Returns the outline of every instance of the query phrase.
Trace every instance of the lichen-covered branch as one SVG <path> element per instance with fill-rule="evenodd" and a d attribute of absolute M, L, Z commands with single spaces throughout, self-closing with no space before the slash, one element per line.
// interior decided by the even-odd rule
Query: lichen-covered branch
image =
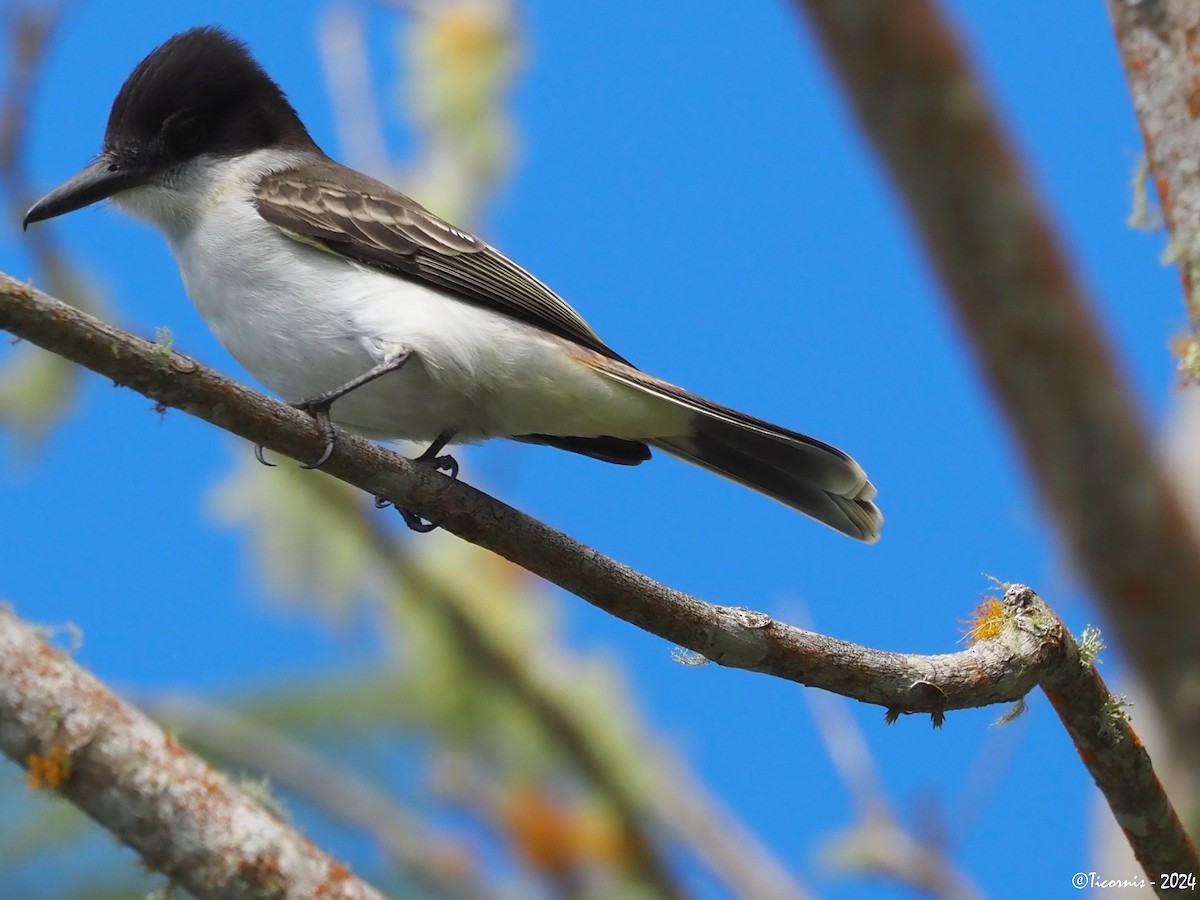
<path fill-rule="evenodd" d="M 449 838 L 430 834 L 426 824 L 399 804 L 377 784 L 323 756 L 307 746 L 245 718 L 193 697 L 174 695 L 149 699 L 139 704 L 159 722 L 185 738 L 193 746 L 237 770 L 264 774 L 274 784 L 315 802 L 329 814 L 370 834 L 394 866 L 444 900 L 496 900 L 499 895 L 484 885 L 467 846 Z"/>
<path fill-rule="evenodd" d="M 1195 166 L 1196 148 L 1200 146 L 1200 26 L 1200 6 L 1190 0 L 1156 0 L 1150 3 L 1133 0 L 1106 0 L 1134 106 L 1143 135 L 1150 171 L 1171 238 L 1173 257 L 1179 269 L 1192 330 L 1200 329 L 1200 174 Z"/>
<path fill-rule="evenodd" d="M 811 21 L 864 128 L 897 183 L 956 313 L 1021 447 L 1044 502 L 1055 519 L 1071 557 L 1115 628 L 1124 651 L 1148 680 L 1181 758 L 1200 769 L 1200 652 L 1200 618 L 1194 614 L 1200 581 L 1200 548 L 1173 489 L 1158 466 L 1139 413 L 1052 224 L 1025 175 L 958 40 L 931 0 L 794 0 Z"/>
<path fill-rule="evenodd" d="M 1200 383 L 1200 172 L 1195 161 L 1200 142 L 1200 5 L 1188 0 L 1162 0 L 1136 3 L 1129 0 L 1108 0 L 1107 4 L 1132 100 L 1144 141 L 1148 167 L 1169 234 L 1169 252 L 1179 271 L 1191 334 L 1178 345 L 1180 373 L 1193 389 Z M 1175 768 L 1176 801 L 1184 810 L 1200 808 L 1200 731 L 1195 730 L 1200 704 L 1200 690 L 1193 681 L 1188 710 L 1183 716 L 1175 697 L 1158 698 L 1163 729 L 1173 736 L 1172 747 L 1183 754 Z M 1182 628 L 1192 634 L 1200 625 L 1200 604 L 1192 604 L 1180 618 L 1160 619 L 1155 622 L 1164 635 Z M 1179 473 L 1194 470 L 1195 434 L 1177 433 Z M 1155 693 L 1170 673 L 1157 676 L 1143 667 L 1172 664 L 1170 660 L 1153 657 L 1142 661 L 1144 678 Z M 1185 489 L 1180 496 L 1195 509 L 1196 497 Z M 1190 476 L 1182 478 L 1183 486 L 1191 482 Z"/>
<path fill-rule="evenodd" d="M 137 710 L 121 701 L 65 654 L 48 645 L 39 630 L 19 620 L 11 610 L 0 605 L 0 752 L 27 769 L 32 786 L 59 792 L 137 852 L 148 869 L 162 873 L 200 898 L 324 897 L 333 900 L 383 900 L 382 896 L 272 813 L 265 810 Z"/>
<path fill-rule="evenodd" d="M 1145 747 L 1133 729 L 1120 699 L 1111 694 L 1091 660 L 1079 660 L 1076 666 L 1065 665 L 1048 674 L 1041 685 L 1070 735 L 1082 761 L 1100 790 L 1146 875 L 1156 879 L 1165 872 L 1200 873 L 1200 856 L 1162 787 Z M 1158 896 L 1178 896 L 1178 891 L 1156 883 Z M 1069 651 L 1072 656 L 1078 652 L 1072 641 Z"/>

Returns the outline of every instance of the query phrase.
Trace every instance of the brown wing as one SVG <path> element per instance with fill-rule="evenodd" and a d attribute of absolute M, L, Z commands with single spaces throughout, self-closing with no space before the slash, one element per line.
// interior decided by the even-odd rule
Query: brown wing
<path fill-rule="evenodd" d="M 262 217 L 296 240 L 403 277 L 424 283 L 554 333 L 613 359 L 623 359 L 604 343 L 575 310 L 539 280 L 480 239 L 445 222 L 408 197 L 378 181 L 328 160 L 268 175 L 257 185 L 255 204 Z"/>

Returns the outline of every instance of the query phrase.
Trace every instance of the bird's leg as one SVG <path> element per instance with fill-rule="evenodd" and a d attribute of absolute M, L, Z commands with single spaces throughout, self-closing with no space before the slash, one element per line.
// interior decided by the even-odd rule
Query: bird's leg
<path fill-rule="evenodd" d="M 456 459 L 449 454 L 439 455 L 441 451 L 454 436 L 455 431 L 447 431 L 441 433 L 420 456 L 417 457 L 412 461 L 428 465 L 438 471 L 445 471 L 451 483 L 457 479 L 459 472 L 459 465 Z"/>
<path fill-rule="evenodd" d="M 330 416 L 330 408 L 335 401 L 355 390 L 391 372 L 399 370 L 412 359 L 413 350 L 403 350 L 387 357 L 381 362 L 362 374 L 340 386 L 309 399 L 288 404 L 293 407 L 312 414 L 324 439 L 324 447 L 320 457 L 313 463 L 300 465 L 305 469 L 319 469 L 330 459 L 336 443 L 336 431 Z M 273 465 L 262 458 L 262 445 L 256 445 L 255 452 L 256 459 L 265 465 Z"/>
<path fill-rule="evenodd" d="M 446 471 L 450 482 L 456 481 L 459 473 L 459 464 L 452 455 L 439 455 L 441 451 L 454 436 L 454 430 L 441 433 L 422 454 L 414 458 L 412 462 L 430 466 L 438 471 Z M 396 507 L 408 528 L 419 533 L 427 533 L 437 529 L 437 525 L 422 519 L 417 515 L 407 510 Z M 391 502 L 377 497 L 375 501 L 376 508 L 385 508 Z"/>

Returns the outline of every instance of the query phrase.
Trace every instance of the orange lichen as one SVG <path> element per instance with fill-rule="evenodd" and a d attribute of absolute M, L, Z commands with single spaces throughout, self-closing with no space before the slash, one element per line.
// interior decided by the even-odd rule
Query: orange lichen
<path fill-rule="evenodd" d="M 27 758 L 27 783 L 33 790 L 55 790 L 61 788 L 70 777 L 70 760 L 68 752 L 60 742 L 54 742 L 46 754 L 31 753 Z"/>
<path fill-rule="evenodd" d="M 176 737 L 168 732 L 164 734 L 163 750 L 171 759 L 178 759 L 190 757 L 190 751 L 179 743 Z"/>
<path fill-rule="evenodd" d="M 1188 86 L 1186 100 L 1186 104 L 1189 115 L 1194 119 L 1200 117 L 1200 83 L 1197 79 L 1193 78 Z"/>
<path fill-rule="evenodd" d="M 1003 629 L 1006 619 L 1006 612 L 1002 603 L 996 597 L 985 597 L 966 622 L 968 627 L 965 631 L 969 644 L 993 638 L 999 635 Z"/>
<path fill-rule="evenodd" d="M 353 878 L 351 871 L 343 865 L 335 861 L 330 861 L 326 877 L 315 885 L 311 894 L 312 900 L 331 900 L 347 896 L 346 889 L 347 885 Z"/>
<path fill-rule="evenodd" d="M 247 885 L 270 892 L 280 888 L 286 881 L 280 870 L 280 860 L 278 851 L 269 851 L 240 861 L 237 866 L 239 879 Z"/>

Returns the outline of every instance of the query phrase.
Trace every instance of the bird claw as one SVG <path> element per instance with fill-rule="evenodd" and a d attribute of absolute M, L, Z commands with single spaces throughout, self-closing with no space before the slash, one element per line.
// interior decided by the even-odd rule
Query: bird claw
<path fill-rule="evenodd" d="M 430 453 L 435 452 L 441 447 L 436 444 L 423 454 L 413 459 L 412 462 L 428 466 L 437 471 L 445 471 L 448 479 L 447 484 L 452 483 L 457 480 L 460 468 L 457 460 L 449 454 L 435 456 Z M 438 529 L 438 525 L 423 519 L 419 516 L 400 507 L 396 507 L 407 527 L 416 533 L 428 533 Z M 376 496 L 375 501 L 375 508 L 380 509 L 392 505 L 390 501 Z"/>
<path fill-rule="evenodd" d="M 316 470 L 321 468 L 330 460 L 336 445 L 336 431 L 330 416 L 331 402 L 325 401 L 317 402 L 307 401 L 288 404 L 297 409 L 308 413 L 313 416 L 324 440 L 324 446 L 321 454 L 315 462 L 301 465 L 301 469 Z"/>
<path fill-rule="evenodd" d="M 417 533 L 425 534 L 436 530 L 440 527 L 432 522 L 424 520 L 419 516 L 407 510 L 397 508 L 404 522 L 409 529 Z"/>
<path fill-rule="evenodd" d="M 447 485 L 457 480 L 460 470 L 458 461 L 450 454 L 433 457 L 428 457 L 424 456 L 416 458 L 413 462 L 419 462 L 428 465 L 436 471 L 441 471 L 446 473 L 448 481 Z"/>
<path fill-rule="evenodd" d="M 261 443 L 256 443 L 254 447 L 254 455 L 257 461 L 262 465 L 268 467 L 276 467 L 276 464 L 266 460 L 263 454 L 265 449 Z"/>

